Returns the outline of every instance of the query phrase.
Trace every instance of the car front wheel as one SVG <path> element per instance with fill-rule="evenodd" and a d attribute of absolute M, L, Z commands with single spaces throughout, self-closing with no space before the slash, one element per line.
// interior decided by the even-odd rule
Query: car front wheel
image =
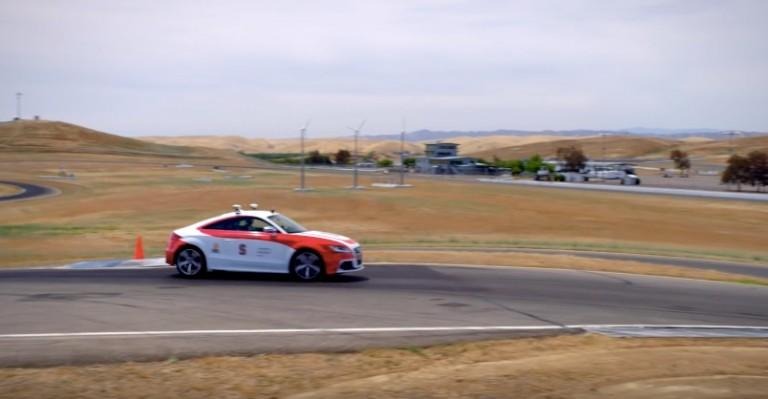
<path fill-rule="evenodd" d="M 302 281 L 314 281 L 322 278 L 324 266 L 322 260 L 319 255 L 311 251 L 301 251 L 295 255 L 291 263 L 291 274 L 296 278 Z"/>
<path fill-rule="evenodd" d="M 177 270 L 183 277 L 192 278 L 196 278 L 201 276 L 207 272 L 205 258 L 199 249 L 192 247 L 186 247 L 177 254 L 175 264 Z"/>

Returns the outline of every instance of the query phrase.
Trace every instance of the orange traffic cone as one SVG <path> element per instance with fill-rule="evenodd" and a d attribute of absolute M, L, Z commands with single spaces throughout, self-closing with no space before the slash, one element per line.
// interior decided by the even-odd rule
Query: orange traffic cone
<path fill-rule="evenodd" d="M 144 259 L 144 252 L 143 243 L 141 235 L 138 235 L 136 239 L 135 246 L 134 255 L 134 259 Z"/>

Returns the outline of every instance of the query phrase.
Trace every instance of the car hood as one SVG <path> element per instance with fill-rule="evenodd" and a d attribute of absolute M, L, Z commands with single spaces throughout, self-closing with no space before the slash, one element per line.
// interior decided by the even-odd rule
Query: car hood
<path fill-rule="evenodd" d="M 324 239 L 341 243 L 354 247 L 357 246 L 357 242 L 347 237 L 340 235 L 326 232 L 318 231 L 305 231 L 307 232 L 298 233 L 294 235 L 316 238 Z"/>

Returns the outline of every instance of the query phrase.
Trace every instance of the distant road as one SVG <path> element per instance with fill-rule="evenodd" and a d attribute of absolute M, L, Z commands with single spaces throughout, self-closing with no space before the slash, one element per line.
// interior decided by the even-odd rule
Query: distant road
<path fill-rule="evenodd" d="M 518 185 L 552 188 L 621 192 L 639 194 L 666 195 L 708 198 L 717 199 L 737 200 L 760 201 L 768 202 L 768 194 L 735 192 L 726 192 L 702 190 L 637 186 L 598 184 L 571 183 L 565 182 L 545 182 L 525 180 L 516 180 L 501 178 L 482 178 L 477 180 L 487 183 Z"/>
<path fill-rule="evenodd" d="M 17 194 L 0 197 L 0 202 L 6 201 L 28 199 L 57 193 L 57 190 L 52 188 L 33 184 L 11 181 L 4 181 L 0 180 L 0 184 L 11 185 L 21 188 L 23 191 Z"/>

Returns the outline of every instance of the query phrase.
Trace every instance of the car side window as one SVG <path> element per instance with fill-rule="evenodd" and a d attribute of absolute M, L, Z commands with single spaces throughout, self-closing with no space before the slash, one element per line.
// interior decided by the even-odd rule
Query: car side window
<path fill-rule="evenodd" d="M 262 232 L 264 228 L 264 227 L 268 226 L 272 226 L 271 225 L 264 221 L 260 219 L 256 218 L 250 218 L 250 223 L 245 227 L 247 227 L 247 231 L 258 232 Z"/>
<path fill-rule="evenodd" d="M 235 218 L 231 218 L 212 223 L 204 227 L 205 229 L 222 230 L 242 230 L 242 226 L 244 225 L 244 219 L 247 218 L 240 217 Z"/>
<path fill-rule="evenodd" d="M 236 217 L 212 223 L 204 227 L 207 229 L 241 231 L 262 232 L 264 227 L 271 225 L 260 219 L 252 217 Z"/>

